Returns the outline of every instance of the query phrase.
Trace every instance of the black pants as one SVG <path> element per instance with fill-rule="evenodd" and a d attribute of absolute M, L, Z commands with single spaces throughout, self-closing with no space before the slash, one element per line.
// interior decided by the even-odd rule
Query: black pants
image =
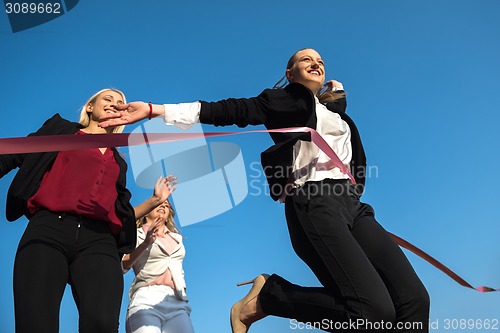
<path fill-rule="evenodd" d="M 285 204 L 285 212 L 293 248 L 299 257 L 311 268 L 323 287 L 304 287 L 293 284 L 276 275 L 272 275 L 265 284 L 259 296 L 259 300 L 263 310 L 267 314 L 294 319 L 300 322 L 310 324 L 322 330 L 340 332 L 344 331 L 357 332 L 383 331 L 404 332 L 428 332 L 429 306 L 429 296 L 401 249 L 395 244 L 386 231 L 375 221 L 373 209 L 368 205 L 360 202 L 351 185 L 344 181 L 326 180 L 321 182 L 309 182 L 287 197 Z"/>
<path fill-rule="evenodd" d="M 31 333 L 35 332 L 52 333 L 59 333 L 59 316 L 61 300 L 67 283 L 71 285 L 73 296 L 79 312 L 79 333 L 117 333 L 123 289 L 123 279 L 120 260 L 115 239 L 106 223 L 80 217 L 44 211 L 40 211 L 35 214 L 30 221 L 20 242 L 16 255 L 14 267 L 14 294 L 16 333 Z"/>

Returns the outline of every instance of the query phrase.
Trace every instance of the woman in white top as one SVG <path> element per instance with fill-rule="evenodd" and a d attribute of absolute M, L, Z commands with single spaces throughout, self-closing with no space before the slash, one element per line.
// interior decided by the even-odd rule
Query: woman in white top
<path fill-rule="evenodd" d="M 321 94 L 326 75 L 325 64 L 319 53 L 315 49 L 308 48 L 297 51 L 289 60 L 285 72 L 286 84 L 275 89 L 266 89 L 257 96 L 249 98 L 232 98 L 215 102 L 202 101 L 191 103 L 156 105 L 136 101 L 116 108 L 123 112 L 100 117 L 102 127 L 132 123 L 148 117 L 163 116 L 166 122 L 185 129 L 195 122 L 218 126 L 237 125 L 241 127 L 263 124 L 268 129 L 295 127 L 308 127 L 316 130 L 338 156 L 342 164 L 333 163 L 311 140 L 309 133 L 270 133 L 275 144 L 261 154 L 261 162 L 269 184 L 271 197 L 285 203 L 285 213 L 292 245 L 296 253 L 312 270 L 322 285 L 318 287 L 296 285 L 277 275 L 260 275 L 254 279 L 251 291 L 232 307 L 230 319 L 233 333 L 246 333 L 252 323 L 268 315 L 290 318 L 327 331 L 344 332 L 386 331 L 420 333 L 428 332 L 429 307 L 430 303 L 428 293 L 402 251 L 377 221 L 372 207 L 360 201 L 366 179 L 366 158 L 358 130 L 353 121 L 346 113 L 346 100 L 342 84 L 334 80 L 326 82 L 329 90 L 326 96 Z M 254 65 L 267 60 L 269 55 L 264 53 L 256 56 Z M 345 174 L 344 165 L 350 169 L 355 181 Z"/>
<path fill-rule="evenodd" d="M 174 222 L 174 212 L 168 200 L 148 214 L 137 220 L 137 247 L 133 252 L 124 256 L 122 260 L 122 264 L 125 272 L 132 268 L 135 274 L 135 278 L 131 285 L 129 294 L 130 302 L 127 313 L 126 326 L 127 333 L 190 333 L 194 332 L 190 318 L 191 308 L 188 304 L 182 263 L 185 255 L 185 250 L 182 239 Z"/>

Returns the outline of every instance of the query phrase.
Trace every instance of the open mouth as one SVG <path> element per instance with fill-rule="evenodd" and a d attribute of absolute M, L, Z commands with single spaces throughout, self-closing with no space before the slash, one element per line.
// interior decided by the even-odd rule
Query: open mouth
<path fill-rule="evenodd" d="M 319 76 L 322 74 L 317 70 L 316 70 L 309 71 L 310 74 Z"/>

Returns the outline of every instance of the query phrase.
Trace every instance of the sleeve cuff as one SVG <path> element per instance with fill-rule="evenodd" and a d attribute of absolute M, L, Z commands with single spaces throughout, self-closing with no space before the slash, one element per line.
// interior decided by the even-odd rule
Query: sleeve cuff
<path fill-rule="evenodd" d="M 182 129 L 188 129 L 194 124 L 199 122 L 199 118 L 201 109 L 201 102 L 195 102 L 193 103 L 167 104 L 164 105 L 165 107 L 164 119 L 165 123 L 178 127 Z"/>

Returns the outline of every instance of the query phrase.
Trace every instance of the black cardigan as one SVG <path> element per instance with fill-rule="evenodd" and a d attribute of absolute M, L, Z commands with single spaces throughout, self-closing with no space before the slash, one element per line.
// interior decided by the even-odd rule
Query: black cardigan
<path fill-rule="evenodd" d="M 317 121 L 314 96 L 310 89 L 299 83 L 291 83 L 283 89 L 267 89 L 255 98 L 228 99 L 216 102 L 201 102 L 200 122 L 217 126 L 236 125 L 240 127 L 263 124 L 267 129 L 273 129 L 291 127 L 308 127 L 316 130 Z M 279 199 L 291 173 L 293 162 L 293 146 L 299 140 L 311 141 L 310 133 L 270 133 L 275 144 L 261 153 L 261 163 L 270 187 L 270 195 L 275 200 Z M 345 113 L 346 105 L 346 99 L 342 98 L 326 105 L 328 109 L 339 114 L 342 119 L 349 125 L 351 132 L 352 155 L 351 172 L 360 187 L 358 191 L 361 195 L 365 182 L 366 158 L 359 133 L 352 119 Z"/>
<path fill-rule="evenodd" d="M 6 212 L 7 221 L 15 221 L 23 215 L 31 219 L 31 216 L 27 208 L 27 200 L 34 195 L 41 184 L 44 174 L 52 165 L 58 153 L 59 152 L 44 152 L 40 153 L 0 155 L 0 178 L 15 168 L 20 167 L 10 186 L 7 197 Z M 120 171 L 116 185 L 118 196 L 115 207 L 117 214 L 121 221 L 123 226 L 117 238 L 117 242 L 118 248 L 121 253 L 129 253 L 135 249 L 136 237 L 136 228 L 134 210 L 130 202 L 131 194 L 126 187 L 126 178 L 127 164 L 115 148 L 111 148 L 114 154 L 114 157 L 119 166 Z M 59 114 L 56 114 L 46 121 L 38 131 L 28 136 L 54 135 L 73 134 L 83 127 L 81 124 L 69 121 L 62 118 Z"/>

